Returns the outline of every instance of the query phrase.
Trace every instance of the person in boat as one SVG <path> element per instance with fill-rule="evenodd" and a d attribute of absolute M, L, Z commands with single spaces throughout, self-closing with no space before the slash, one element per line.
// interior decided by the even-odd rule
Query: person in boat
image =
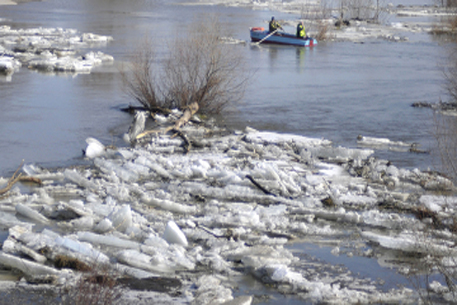
<path fill-rule="evenodd" d="M 297 26 L 297 31 L 296 35 L 298 38 L 307 39 L 308 39 L 307 35 L 306 34 L 305 27 L 303 21 L 300 21 Z"/>
<path fill-rule="evenodd" d="M 269 23 L 269 31 L 270 33 L 275 31 L 279 29 L 283 30 L 283 29 L 279 23 L 274 19 L 274 16 L 272 16 L 271 21 Z"/>

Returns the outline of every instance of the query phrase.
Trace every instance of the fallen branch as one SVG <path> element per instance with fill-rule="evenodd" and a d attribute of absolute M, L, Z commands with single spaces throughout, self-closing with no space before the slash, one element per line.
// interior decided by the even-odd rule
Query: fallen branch
<path fill-rule="evenodd" d="M 161 133 L 165 134 L 170 131 L 173 130 L 177 132 L 178 133 L 177 135 L 181 137 L 185 142 L 188 147 L 187 152 L 189 151 L 191 146 L 189 140 L 180 132 L 179 131 L 182 126 L 186 124 L 199 109 L 198 103 L 197 102 L 193 102 L 185 108 L 184 107 L 183 115 L 177 120 L 176 120 L 174 125 L 169 127 L 164 130 L 151 130 L 145 131 L 137 135 L 136 138 L 137 140 L 146 136 L 152 133 Z"/>
<path fill-rule="evenodd" d="M 188 138 L 182 131 L 178 130 L 171 138 L 173 138 L 177 136 L 179 136 L 184 142 L 185 153 L 187 154 L 190 150 L 192 148 L 192 144 Z"/>
<path fill-rule="evenodd" d="M 189 105 L 183 110 L 183 115 L 176 121 L 174 126 L 171 126 L 166 129 L 164 133 L 166 133 L 171 130 L 173 130 L 177 131 L 191 119 L 194 114 L 198 111 L 199 107 L 197 102 L 194 102 Z"/>
<path fill-rule="evenodd" d="M 8 192 L 13 186 L 13 185 L 19 181 L 24 181 L 33 182 L 39 184 L 43 183 L 40 179 L 27 176 L 22 176 L 22 173 L 17 174 L 22 167 L 23 165 L 23 161 L 20 165 L 9 180 L 8 180 L 6 188 L 0 189 L 0 195 L 2 195 Z"/>
<path fill-rule="evenodd" d="M 272 193 L 266 189 L 257 182 L 256 182 L 252 176 L 248 175 L 246 175 L 246 178 L 250 180 L 253 184 L 263 192 L 268 195 L 271 195 L 276 197 L 276 194 Z"/>

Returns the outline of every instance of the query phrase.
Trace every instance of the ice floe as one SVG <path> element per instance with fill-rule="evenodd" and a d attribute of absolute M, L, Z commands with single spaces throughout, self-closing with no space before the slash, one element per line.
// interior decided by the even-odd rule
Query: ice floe
<path fill-rule="evenodd" d="M 83 52 L 87 49 L 102 46 L 113 40 L 111 36 L 106 36 L 89 33 L 80 33 L 73 29 L 51 28 L 14 29 L 9 26 L 3 25 L 0 28 L 0 73 L 11 75 L 22 66 L 31 69 L 49 73 L 63 72 L 74 73 L 90 73 L 93 68 L 100 65 L 113 62 L 113 57 L 98 51 Z"/>
<path fill-rule="evenodd" d="M 51 281 L 56 285 L 76 276 L 81 271 L 58 267 L 57 261 L 63 258 L 89 265 L 105 264 L 120 278 L 139 278 L 170 277 L 182 282 L 182 302 L 205 304 L 235 301 L 233 279 L 250 274 L 259 281 L 287 292 L 306 301 L 336 303 L 407 302 L 418 299 L 417 292 L 401 287 L 387 292 L 369 280 L 337 271 L 332 276 L 333 285 L 324 276 L 299 266 L 311 263 L 287 249 L 288 244 L 301 239 L 319 240 L 345 238 L 349 233 L 359 238 L 346 243 L 346 253 L 340 246 L 334 253 L 377 257 L 380 263 L 400 268 L 387 257 L 386 251 L 400 251 L 417 255 L 435 255 L 452 258 L 455 238 L 452 232 L 455 197 L 437 196 L 429 191 L 453 191 L 453 183 L 437 173 L 397 168 L 389 161 L 372 158 L 373 150 L 334 147 L 330 141 L 287 134 L 257 131 L 250 128 L 233 133 L 213 126 L 211 130 L 190 125 L 182 128 L 194 145 L 188 153 L 181 140 L 165 134 L 150 134 L 130 144 L 134 146 L 110 151 L 96 139 L 88 138 L 85 153 L 89 166 L 50 170 L 26 163 L 22 170 L 28 174 L 45 179 L 46 183 L 23 193 L 19 187 L 11 190 L 8 197 L 1 199 L 0 226 L 10 231 L 0 253 L 0 265 L 20 270 L 30 278 L 40 279 L 43 274 L 53 275 Z M 249 304 L 256 297 L 248 295 L 239 300 Z M 158 120 L 159 127 L 167 120 Z"/>

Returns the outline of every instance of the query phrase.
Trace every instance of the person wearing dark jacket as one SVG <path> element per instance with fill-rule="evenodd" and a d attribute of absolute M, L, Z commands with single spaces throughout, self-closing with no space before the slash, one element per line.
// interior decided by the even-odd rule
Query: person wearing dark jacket
<path fill-rule="evenodd" d="M 296 35 L 299 39 L 300 38 L 306 39 L 307 38 L 305 28 L 303 21 L 302 21 L 298 23 L 297 27 L 297 31 Z"/>
<path fill-rule="evenodd" d="M 269 23 L 269 31 L 270 33 L 275 31 L 279 29 L 283 29 L 280 24 L 276 21 L 275 22 L 274 15 L 271 19 L 271 21 Z"/>

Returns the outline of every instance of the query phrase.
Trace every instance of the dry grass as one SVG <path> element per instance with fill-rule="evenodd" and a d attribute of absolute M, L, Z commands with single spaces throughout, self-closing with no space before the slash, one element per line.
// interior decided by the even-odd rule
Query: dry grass
<path fill-rule="evenodd" d="M 118 285 L 115 274 L 114 276 L 108 266 L 98 265 L 93 267 L 88 271 L 82 273 L 74 286 L 65 286 L 61 291 L 62 304 L 67 305 L 110 305 L 118 303 L 121 296 L 121 286 Z"/>

